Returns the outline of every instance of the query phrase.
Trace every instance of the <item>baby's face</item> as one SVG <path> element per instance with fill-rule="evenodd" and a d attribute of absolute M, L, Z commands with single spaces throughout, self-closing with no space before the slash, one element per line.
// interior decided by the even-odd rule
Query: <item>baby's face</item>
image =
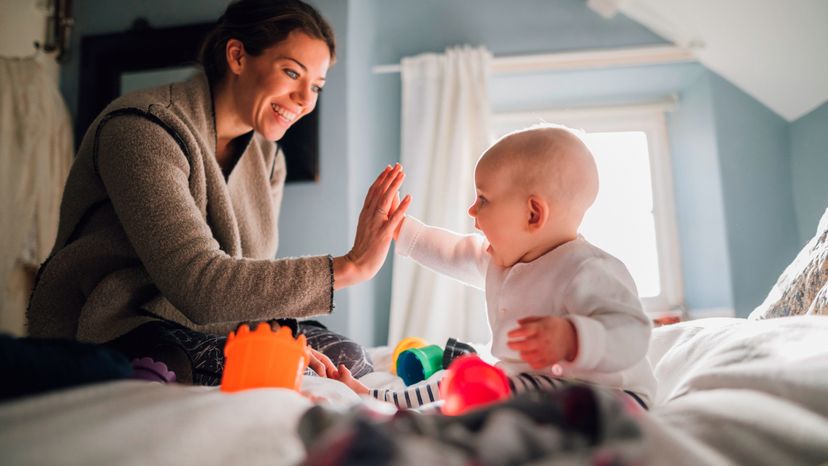
<path fill-rule="evenodd" d="M 495 147 L 485 154 L 475 169 L 476 200 L 467 213 L 475 219 L 475 227 L 484 233 L 490 244 L 488 251 L 497 265 L 510 267 L 518 262 L 533 260 L 560 244 L 575 238 L 583 213 L 573 206 L 571 197 L 564 196 L 558 184 L 560 176 L 552 176 L 553 171 L 562 169 L 561 163 L 543 166 L 521 164 L 513 158 L 503 156 L 503 148 Z M 542 204 L 543 216 L 542 222 L 538 204 Z M 536 186 L 538 179 L 542 180 L 543 186 Z M 542 171 L 540 178 L 536 177 L 538 169 Z M 566 175 L 572 175 L 573 171 L 567 170 Z"/>
<path fill-rule="evenodd" d="M 485 235 L 490 244 L 488 250 L 496 264 L 502 267 L 510 267 L 520 260 L 532 247 L 531 238 L 527 233 L 526 224 L 528 220 L 528 214 L 525 196 L 511 186 L 512 177 L 508 176 L 482 160 L 475 169 L 476 201 L 469 209 L 468 214 L 475 219 L 475 227 Z"/>

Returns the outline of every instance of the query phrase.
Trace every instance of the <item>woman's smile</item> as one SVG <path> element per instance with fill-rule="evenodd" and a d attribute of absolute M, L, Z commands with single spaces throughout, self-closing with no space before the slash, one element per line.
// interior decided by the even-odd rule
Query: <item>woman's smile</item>
<path fill-rule="evenodd" d="M 271 103 L 271 108 L 274 113 L 274 115 L 278 122 L 286 126 L 290 126 L 297 118 L 301 114 L 301 110 L 291 111 L 280 105 L 275 103 Z"/>

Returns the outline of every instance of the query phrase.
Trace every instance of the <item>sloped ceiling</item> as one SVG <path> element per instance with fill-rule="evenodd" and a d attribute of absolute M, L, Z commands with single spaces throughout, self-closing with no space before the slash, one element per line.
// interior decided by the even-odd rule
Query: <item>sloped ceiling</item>
<path fill-rule="evenodd" d="M 590 7 L 607 17 L 620 12 L 678 45 L 692 48 L 699 61 L 789 121 L 795 120 L 828 101 L 828 0 L 587 0 Z"/>

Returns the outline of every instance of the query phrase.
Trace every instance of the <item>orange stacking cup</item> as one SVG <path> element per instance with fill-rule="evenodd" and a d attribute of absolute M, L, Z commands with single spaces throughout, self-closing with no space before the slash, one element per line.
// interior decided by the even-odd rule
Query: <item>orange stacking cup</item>
<path fill-rule="evenodd" d="M 247 325 L 241 325 L 236 333 L 230 332 L 224 349 L 225 357 L 225 366 L 222 378 L 221 390 L 225 392 L 234 392 L 247 389 L 266 387 L 280 387 L 298 390 L 305 370 L 309 362 L 306 350 L 306 339 L 304 335 L 300 335 L 297 340 L 293 338 L 290 328 L 284 326 L 273 332 L 268 324 L 262 322 L 252 333 Z"/>

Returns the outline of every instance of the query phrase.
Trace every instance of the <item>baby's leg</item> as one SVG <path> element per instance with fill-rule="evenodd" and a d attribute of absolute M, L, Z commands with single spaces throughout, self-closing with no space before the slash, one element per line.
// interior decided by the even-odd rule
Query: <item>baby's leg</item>
<path fill-rule="evenodd" d="M 521 373 L 508 377 L 510 388 L 513 396 L 526 392 L 533 391 L 541 391 L 560 390 L 570 386 L 584 385 L 584 382 L 571 382 L 564 379 L 551 377 L 547 375 L 534 373 Z M 634 402 L 637 406 L 646 410 L 649 409 L 646 403 L 636 393 L 626 390 L 621 390 L 616 390 L 622 398 Z"/>
<path fill-rule="evenodd" d="M 428 381 L 424 381 L 408 387 L 402 390 L 380 389 L 371 389 L 356 379 L 344 365 L 339 365 L 339 381 L 344 383 L 358 394 L 369 395 L 376 399 L 394 404 L 397 408 L 404 409 L 415 409 L 434 402 L 440 399 L 439 389 L 440 383 L 440 379 Z"/>
<path fill-rule="evenodd" d="M 530 391 L 546 391 L 560 389 L 568 385 L 566 381 L 543 374 L 533 373 L 521 373 L 508 376 L 509 385 L 512 393 L 514 395 Z"/>

